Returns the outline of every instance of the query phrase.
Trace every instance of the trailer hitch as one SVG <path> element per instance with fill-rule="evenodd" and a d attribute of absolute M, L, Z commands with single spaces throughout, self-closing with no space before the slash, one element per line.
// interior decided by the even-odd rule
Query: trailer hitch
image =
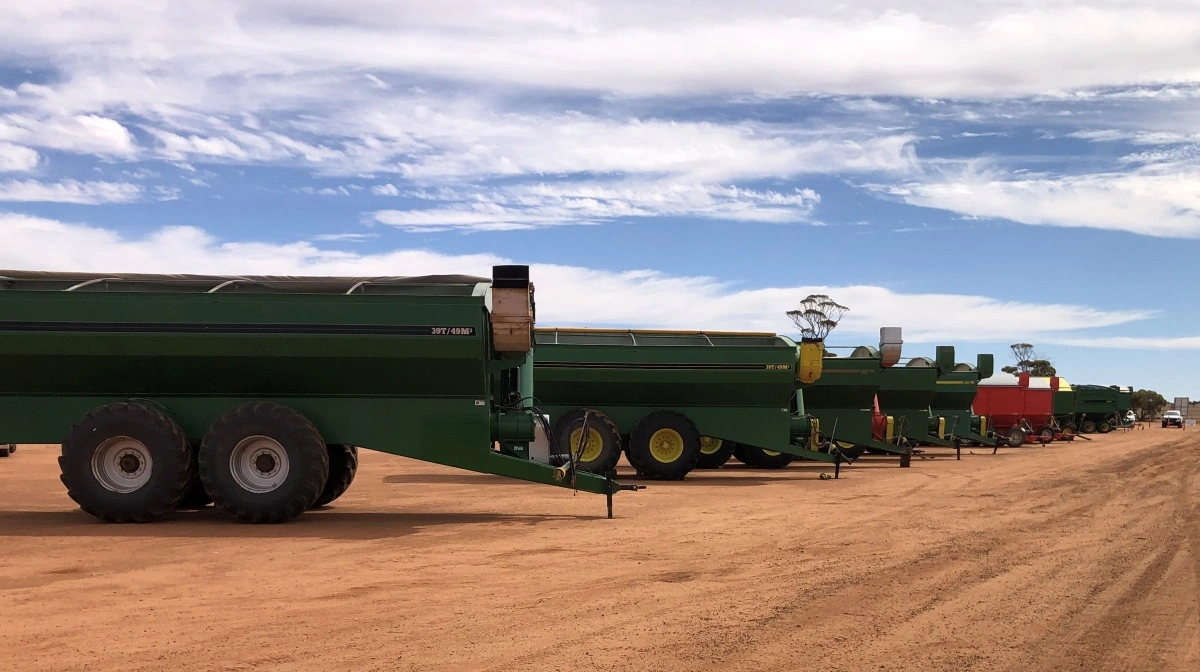
<path fill-rule="evenodd" d="M 615 481 L 616 474 L 614 470 L 609 470 L 605 475 L 606 484 L 607 516 L 608 520 L 613 518 L 613 493 L 620 491 L 636 491 L 647 488 L 646 486 L 637 484 L 622 484 Z"/>

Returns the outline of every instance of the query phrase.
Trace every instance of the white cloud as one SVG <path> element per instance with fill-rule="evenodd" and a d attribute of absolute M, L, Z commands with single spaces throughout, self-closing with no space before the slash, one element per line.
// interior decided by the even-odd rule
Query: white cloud
<path fill-rule="evenodd" d="M 97 181 L 89 182 L 81 182 L 73 180 L 65 180 L 57 182 L 45 182 L 34 180 L 9 180 L 0 182 L 0 201 L 25 202 L 47 202 L 85 204 L 126 203 L 138 200 L 142 195 L 142 188 L 134 184 Z"/>
<path fill-rule="evenodd" d="M 108 157 L 133 158 L 138 152 L 137 143 L 131 132 L 116 120 L 94 114 L 41 118 L 20 114 L 0 115 L 0 140 L 8 140 L 34 146 L 79 154 L 87 154 Z"/>
<path fill-rule="evenodd" d="M 214 0 L 204 3 L 56 1 L 0 4 L 0 44 L 38 75 L 0 91 L 0 164 L 29 170 L 31 154 L 44 148 L 119 160 L 160 159 L 178 164 L 301 165 L 321 175 L 396 182 L 371 187 L 376 196 L 418 187 L 450 187 L 456 195 L 420 211 L 381 210 L 374 218 L 411 230 L 516 228 L 673 214 L 744 221 L 804 221 L 816 202 L 779 202 L 804 175 L 859 175 L 911 203 L 1034 224 L 1093 227 L 1179 237 L 1196 236 L 1196 179 L 1194 107 L 1200 92 L 1200 12 L 1191 0 L 1109 0 L 1000 1 L 864 0 L 855 4 L 689 1 L 467 0 L 397 4 L 366 0 Z M 983 121 L 978 112 L 937 100 L 1000 99 L 978 108 L 1017 127 L 1042 113 L 1014 111 L 1011 98 L 1114 111 L 1101 118 L 1116 130 L 1055 126 L 1056 131 L 1095 141 L 1122 141 L 1146 146 L 1103 171 L 1085 175 L 974 173 L 922 176 L 915 148 L 928 120 Z M 847 94 L 820 109 L 838 108 L 844 126 L 810 113 L 826 94 Z M 1139 127 L 1134 119 L 1167 104 L 1175 119 Z M 973 138 L 1009 132 L 992 129 L 935 129 Z M 774 197 L 755 183 L 769 179 L 785 183 Z M 860 96 L 908 96 L 910 101 L 882 101 Z M 930 103 L 919 119 L 913 101 Z M 580 181 L 596 193 L 578 194 Z"/>
<path fill-rule="evenodd" d="M 370 190 L 372 194 L 382 196 L 397 196 L 400 194 L 400 190 L 393 184 L 388 184 L 376 185 L 371 187 Z"/>
<path fill-rule="evenodd" d="M 1073 347 L 1104 348 L 1127 350 L 1200 350 L 1200 336 L 1170 337 L 1107 337 L 1065 338 L 1056 336 L 1045 340 L 1046 343 Z"/>
<path fill-rule="evenodd" d="M 473 230 L 480 231 L 515 230 L 567 224 L 594 224 L 621 218 L 684 216 L 733 221 L 784 223 L 805 221 L 821 198 L 811 189 L 795 189 L 785 193 L 724 186 L 669 182 L 647 183 L 627 181 L 623 182 L 542 183 L 494 190 L 486 193 L 464 192 L 448 189 L 411 194 L 417 197 L 446 203 L 440 207 L 405 210 L 381 210 L 372 214 L 375 221 L 413 231 Z"/>
<path fill-rule="evenodd" d="M 378 237 L 378 234 L 354 233 L 340 233 L 338 234 L 322 234 L 311 237 L 313 241 L 322 242 L 363 242 Z"/>
<path fill-rule="evenodd" d="M 176 132 L 150 126 L 145 128 L 159 143 L 152 149 L 163 159 L 224 163 L 289 162 L 306 164 L 325 174 L 396 173 L 407 179 L 426 183 L 498 177 L 581 175 L 685 175 L 694 180 L 729 180 L 825 173 L 907 173 L 917 164 L 913 135 L 899 132 L 887 133 L 814 125 L 803 128 L 788 124 L 690 122 L 634 118 L 615 119 L 578 113 L 504 112 L 491 109 L 478 100 L 437 98 L 405 93 L 381 103 L 365 100 L 354 106 L 312 110 L 308 119 L 285 118 L 269 122 L 255 122 L 260 128 L 239 127 L 223 119 L 210 117 L 171 120 L 188 131 Z M 321 137 L 311 142 L 300 140 L 301 135 Z M 261 130 L 267 124 L 275 131 Z"/>
<path fill-rule="evenodd" d="M 410 115 L 371 116 L 361 121 L 346 119 L 343 124 L 368 137 L 389 138 L 402 144 L 397 149 L 413 157 L 399 164 L 406 177 L 420 179 L 465 177 L 479 175 L 501 176 L 586 173 L 599 174 L 685 175 L 700 181 L 792 176 L 812 173 L 906 172 L 916 164 L 912 135 L 892 134 L 874 138 L 862 132 L 816 127 L 809 129 L 748 123 L 728 124 L 631 119 L 613 120 L 575 114 L 558 115 L 470 114 L 460 109 L 451 114 L 416 111 Z M 417 141 L 418 147 L 402 146 L 405 141 Z"/>
<path fill-rule="evenodd" d="M 329 187 L 317 188 L 309 186 L 300 188 L 299 191 L 307 194 L 327 196 L 349 196 L 351 193 L 351 189 L 344 185 L 340 185 L 335 187 Z"/>
<path fill-rule="evenodd" d="M 874 186 L 876 190 L 899 197 L 909 204 L 946 210 L 976 217 L 1000 218 L 1031 225 L 1093 228 L 1172 238 L 1200 238 L 1200 164 L 1151 164 L 1129 172 L 1076 175 L 1023 174 L 1018 176 L 971 167 L 961 172 L 897 186 Z"/>
<path fill-rule="evenodd" d="M 0 19 L 0 41 L 18 52 L 71 64 L 74 76 L 41 92 L 66 106 L 109 102 L 115 91 L 143 107 L 203 101 L 230 109 L 259 107 L 268 97 L 290 101 L 317 93 L 294 76 L 301 72 L 354 78 L 362 89 L 380 90 L 378 82 L 395 75 L 444 77 L 468 81 L 638 95 L 753 92 L 779 94 L 814 91 L 931 97 L 1022 95 L 1090 87 L 1189 82 L 1200 78 L 1200 27 L 1194 2 L 1161 0 L 1150 5 L 1130 0 L 1066 0 L 1033 4 L 1018 0 L 958 2 L 951 6 L 931 0 L 864 0 L 853 4 L 751 0 L 742 3 L 614 0 L 608 2 L 464 0 L 393 5 L 372 0 L 313 0 L 298 2 L 216 0 L 204 3 L 146 3 L 133 0 L 40 2 L 4 4 Z M 255 84 L 230 95 L 228 90 L 243 81 Z"/>
<path fill-rule="evenodd" d="M 40 157 L 35 150 L 25 147 L 5 142 L 0 142 L 0 172 L 28 172 L 37 167 Z"/>
<path fill-rule="evenodd" d="M 801 286 L 747 289 L 708 277 L 670 275 L 651 270 L 617 272 L 565 265 L 534 263 L 530 270 L 538 292 L 539 321 L 545 325 L 564 325 L 751 330 L 793 332 L 783 313 L 808 292 L 827 293 L 852 309 L 837 333 L 859 335 L 868 343 L 881 326 L 903 326 L 906 342 L 979 341 L 1038 338 L 1040 343 L 1056 333 L 1070 337 L 1079 330 L 1124 324 L 1153 317 L 1153 313 L 1137 310 L 1102 310 L 1080 305 L 1023 303 L 964 294 L 905 294 L 877 286 Z M 491 266 L 514 261 L 494 255 L 450 255 L 415 249 L 362 254 L 324 249 L 309 242 L 287 243 L 222 242 L 197 227 L 167 227 L 137 239 L 100 228 L 11 214 L 0 214 L 0 228 L 6 232 L 6 244 L 0 248 L 0 268 L 108 272 L 334 275 L 413 275 L 450 273 L 490 276 Z M 588 301 L 579 301 L 580 287 L 588 288 Z"/>

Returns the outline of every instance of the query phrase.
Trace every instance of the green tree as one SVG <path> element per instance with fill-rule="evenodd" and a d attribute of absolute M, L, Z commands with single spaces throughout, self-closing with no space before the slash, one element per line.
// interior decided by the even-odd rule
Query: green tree
<path fill-rule="evenodd" d="M 836 326 L 850 309 L 832 300 L 828 295 L 813 294 L 804 298 L 797 309 L 786 313 L 800 331 L 804 340 L 823 341 Z"/>
<path fill-rule="evenodd" d="M 1131 404 L 1133 409 L 1140 419 L 1144 420 L 1151 419 L 1157 416 L 1168 403 L 1166 399 L 1156 391 L 1143 389 L 1140 389 L 1132 393 Z"/>
<path fill-rule="evenodd" d="M 1018 343 L 1010 345 L 1016 364 L 1012 366 L 1006 366 L 1001 369 L 1004 373 L 1015 374 L 1027 372 L 1036 377 L 1049 377 L 1057 375 L 1056 369 L 1052 364 L 1050 360 L 1037 354 L 1033 345 L 1028 343 Z"/>

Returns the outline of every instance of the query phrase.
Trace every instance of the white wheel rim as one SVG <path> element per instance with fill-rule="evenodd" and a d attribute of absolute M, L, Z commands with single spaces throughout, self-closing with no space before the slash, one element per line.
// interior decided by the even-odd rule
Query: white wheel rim
<path fill-rule="evenodd" d="M 264 436 L 252 436 L 244 439 L 235 446 L 230 456 L 230 469 L 235 482 L 245 490 L 256 493 L 266 493 L 274 491 L 286 481 L 289 470 L 289 460 L 286 450 L 274 439 Z"/>
<path fill-rule="evenodd" d="M 142 442 L 127 436 L 116 436 L 103 441 L 93 453 L 91 463 L 93 475 L 103 488 L 112 492 L 125 494 L 137 491 L 149 481 L 153 472 L 153 460 L 149 450 Z"/>

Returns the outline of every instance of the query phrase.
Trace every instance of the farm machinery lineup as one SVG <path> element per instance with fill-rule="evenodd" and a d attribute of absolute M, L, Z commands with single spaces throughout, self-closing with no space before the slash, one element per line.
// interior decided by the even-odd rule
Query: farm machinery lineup
<path fill-rule="evenodd" d="M 582 329 L 537 329 L 533 384 L 540 407 L 552 417 L 554 434 L 560 445 L 569 445 L 581 468 L 602 474 L 614 468 L 622 453 L 641 476 L 665 480 L 681 479 L 695 468 L 717 468 L 736 455 L 743 463 L 766 468 L 784 467 L 796 457 L 830 463 L 838 470 L 844 458 L 832 445 L 818 441 L 819 423 L 806 412 L 804 387 L 822 376 L 822 351 L 819 344 L 794 341 L 772 333 L 745 333 Z"/>
<path fill-rule="evenodd" d="M 878 396 L 884 372 L 899 362 L 902 348 L 900 328 L 881 328 L 879 349 L 869 346 L 851 347 L 848 355 L 840 356 L 832 352 L 833 347 L 826 349 L 821 378 L 805 390 L 806 409 L 819 421 L 822 442 L 852 458 L 870 452 L 899 455 L 902 468 L 910 465 L 912 449 L 896 431 L 896 418 L 882 414 Z"/>
<path fill-rule="evenodd" d="M 975 365 L 955 362 L 955 350 L 953 346 L 937 346 L 935 360 L 924 359 L 925 365 L 935 367 L 938 373 L 934 392 L 930 401 L 931 417 L 928 437 L 918 440 L 931 445 L 950 446 L 958 452 L 963 445 L 983 445 L 998 448 L 999 438 L 992 429 L 986 416 L 975 414 L 974 405 L 980 380 L 992 376 L 995 358 L 990 354 L 978 354 Z"/>
<path fill-rule="evenodd" d="M 281 522 L 339 497 L 355 476 L 358 446 L 478 472 L 607 495 L 625 487 L 602 475 L 578 471 L 569 459 L 553 466 L 554 451 L 534 445 L 538 416 L 532 408 L 533 289 L 525 266 L 496 266 L 493 278 L 438 276 L 407 278 L 308 278 L 0 273 L 0 426 L 11 443 L 62 443 L 61 476 L 71 498 L 85 511 L 108 522 L 152 521 L 183 505 L 203 505 L 208 497 L 240 521 Z"/>
<path fill-rule="evenodd" d="M 535 327 L 535 294 L 526 265 L 494 266 L 492 278 L 457 275 L 409 277 L 321 277 L 95 274 L 0 271 L 0 457 L 8 457 L 21 444 L 61 444 L 61 479 L 79 508 L 107 522 L 144 522 L 212 503 L 239 521 L 280 523 L 337 500 L 355 479 L 360 447 L 481 473 L 607 496 L 610 518 L 614 493 L 643 487 L 615 481 L 622 456 L 642 479 L 679 480 L 693 471 L 719 469 L 734 458 L 751 468 L 780 469 L 798 459 L 833 465 L 833 476 L 866 453 L 897 457 L 902 468 L 925 446 L 944 447 L 1018 445 L 1122 427 L 1131 402 L 1130 387 L 1067 384 L 1062 379 L 995 373 L 992 354 L 979 354 L 975 365 L 956 363 L 954 347 L 939 345 L 934 358 L 914 357 L 901 364 L 901 328 L 881 327 L 878 346 L 827 347 L 823 337 L 792 339 L 777 333 Z"/>

